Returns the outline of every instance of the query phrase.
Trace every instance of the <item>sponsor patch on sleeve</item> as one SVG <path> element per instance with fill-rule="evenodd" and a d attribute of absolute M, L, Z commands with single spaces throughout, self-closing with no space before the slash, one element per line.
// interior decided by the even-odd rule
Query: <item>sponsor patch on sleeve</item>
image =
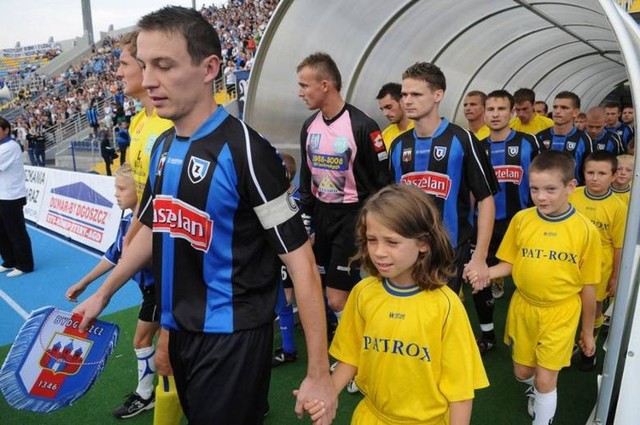
<path fill-rule="evenodd" d="M 386 149 L 382 136 L 381 131 L 377 130 L 369 134 L 373 146 L 376 153 L 379 153 L 387 150 Z"/>

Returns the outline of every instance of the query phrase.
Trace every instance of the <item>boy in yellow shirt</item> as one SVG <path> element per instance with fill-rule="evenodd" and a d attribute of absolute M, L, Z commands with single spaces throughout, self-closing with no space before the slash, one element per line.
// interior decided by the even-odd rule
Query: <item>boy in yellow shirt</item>
<path fill-rule="evenodd" d="M 602 256 L 600 237 L 595 226 L 569 203 L 569 197 L 576 187 L 573 158 L 564 152 L 545 151 L 533 160 L 529 169 L 531 197 L 536 207 L 520 211 L 513 217 L 497 253 L 500 263 L 490 268 L 490 279 L 512 275 L 516 288 L 509 307 L 504 341 L 511 347 L 515 378 L 531 386 L 527 391 L 529 412 L 535 425 L 547 425 L 552 421 L 557 405 L 557 382 L 559 371 L 570 363 L 575 334 L 579 320 L 582 319 L 581 348 L 586 355 L 593 355 L 595 348 L 593 329 L 595 310 L 595 285 L 600 281 Z M 467 267 L 464 274 L 473 284 L 477 279 L 477 272 Z"/>
<path fill-rule="evenodd" d="M 599 151 L 590 154 L 586 157 L 584 167 L 585 182 L 586 186 L 577 188 L 570 198 L 571 204 L 594 224 L 599 232 L 602 244 L 602 260 L 601 277 L 596 289 L 596 310 L 594 332 L 596 337 L 604 321 L 603 310 L 603 303 L 605 299 L 615 294 L 627 213 L 627 207 L 622 199 L 615 195 L 610 187 L 615 179 L 615 174 L 618 167 L 618 162 L 614 154 L 606 151 Z M 589 371 L 595 369 L 596 355 L 588 356 L 583 353 L 578 368 L 583 371 Z"/>
<path fill-rule="evenodd" d="M 614 180 L 611 184 L 611 188 L 614 193 L 623 200 L 628 208 L 631 188 L 631 182 L 634 170 L 634 158 L 632 155 L 625 154 L 617 156 L 617 160 L 618 164 Z"/>

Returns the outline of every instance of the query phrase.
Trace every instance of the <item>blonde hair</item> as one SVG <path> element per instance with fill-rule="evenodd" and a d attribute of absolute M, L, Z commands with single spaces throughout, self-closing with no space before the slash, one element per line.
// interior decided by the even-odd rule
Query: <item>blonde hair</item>
<path fill-rule="evenodd" d="M 383 226 L 405 238 L 417 240 L 427 245 L 427 251 L 420 253 L 412 271 L 412 277 L 418 286 L 425 290 L 433 290 L 445 285 L 455 274 L 455 254 L 447 232 L 442 222 L 439 211 L 429 196 L 416 186 L 401 184 L 396 184 L 385 187 L 368 199 L 360 212 L 356 225 L 356 239 L 358 250 L 352 261 L 361 261 L 361 265 L 370 275 L 381 278 L 380 272 L 375 267 L 368 253 L 366 219 L 368 214 L 373 214 Z"/>
<path fill-rule="evenodd" d="M 634 161 L 634 156 L 627 154 L 621 154 L 623 155 L 618 155 L 617 158 L 618 162 L 623 161 L 630 161 L 633 165 Z"/>
<path fill-rule="evenodd" d="M 128 163 L 123 163 L 119 168 L 115 170 L 114 175 L 114 177 L 119 177 L 129 179 L 131 180 L 131 182 L 135 183 L 133 170 L 130 164 Z"/>

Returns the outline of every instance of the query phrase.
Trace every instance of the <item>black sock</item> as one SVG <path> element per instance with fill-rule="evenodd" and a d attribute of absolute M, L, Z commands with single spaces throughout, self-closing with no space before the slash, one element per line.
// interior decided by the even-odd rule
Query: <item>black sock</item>
<path fill-rule="evenodd" d="M 483 331 L 482 334 L 483 339 L 494 341 L 496 338 L 494 329 L 490 331 Z"/>

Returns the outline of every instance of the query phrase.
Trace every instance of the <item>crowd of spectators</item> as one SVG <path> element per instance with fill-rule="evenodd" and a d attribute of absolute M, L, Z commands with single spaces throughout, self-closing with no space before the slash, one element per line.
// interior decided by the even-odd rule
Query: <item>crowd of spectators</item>
<path fill-rule="evenodd" d="M 62 74 L 41 82 L 38 86 L 30 91 L 24 90 L 18 92 L 12 108 L 18 111 L 13 120 L 16 136 L 26 147 L 37 135 L 46 134 L 48 129 L 61 127 L 70 120 L 93 116 L 90 112 L 91 105 L 103 105 L 97 109 L 99 120 L 99 125 L 109 129 L 123 121 L 128 121 L 140 107 L 137 102 L 124 96 L 121 82 L 115 77 L 120 51 L 117 39 L 108 38 L 103 40 L 90 56 L 78 63 L 71 66 Z M 223 48 L 223 60 L 229 65 L 223 70 L 225 82 L 230 81 L 225 77 L 238 70 L 250 70 L 257 47 L 279 0 L 230 0 L 228 4 L 220 7 L 203 5 L 200 12 L 217 30 L 220 35 Z"/>

